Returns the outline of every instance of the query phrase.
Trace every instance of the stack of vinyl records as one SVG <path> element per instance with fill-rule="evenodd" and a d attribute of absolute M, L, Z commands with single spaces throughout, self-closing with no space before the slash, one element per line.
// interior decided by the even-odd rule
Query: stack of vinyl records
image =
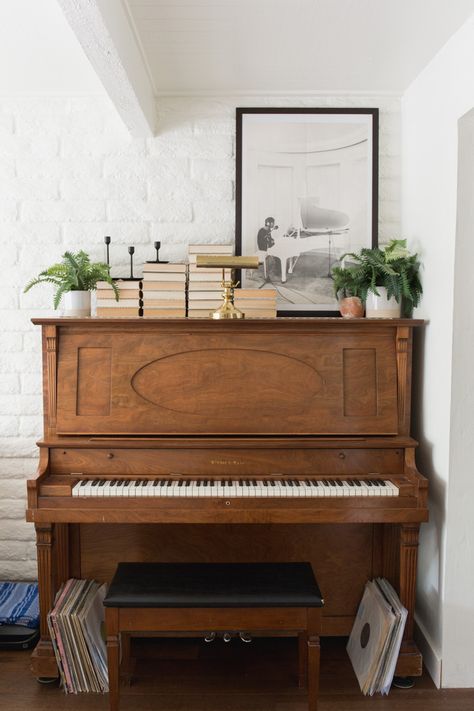
<path fill-rule="evenodd" d="M 393 679 L 408 612 L 401 603 L 395 591 L 388 581 L 382 578 L 367 582 L 364 592 L 347 646 L 347 650 L 362 691 L 365 695 L 372 695 L 377 692 L 388 694 Z"/>
<path fill-rule="evenodd" d="M 197 267 L 196 260 L 198 255 L 233 256 L 233 245 L 190 245 L 188 249 L 189 267 L 188 296 L 188 317 L 209 317 L 210 312 L 214 311 L 222 305 L 222 268 L 205 268 Z M 231 279 L 231 270 L 225 270 L 225 279 Z"/>
<path fill-rule="evenodd" d="M 115 280 L 115 283 L 119 290 L 119 301 L 116 300 L 114 291 L 108 282 L 102 281 L 97 283 L 96 300 L 96 315 L 103 318 L 136 317 L 140 316 L 140 311 L 142 304 L 142 283 L 139 279 L 135 281 Z"/>
<path fill-rule="evenodd" d="M 94 581 L 70 579 L 62 587 L 57 595 L 53 609 L 48 614 L 48 625 L 59 670 L 62 685 L 66 693 L 93 692 L 108 692 L 108 677 L 106 647 L 102 634 L 104 619 L 103 601 L 107 587 Z"/>
<path fill-rule="evenodd" d="M 186 316 L 186 286 L 187 264 L 153 263 L 145 263 L 143 274 L 143 316 L 151 318 L 182 317 Z"/>
<path fill-rule="evenodd" d="M 276 317 L 277 311 L 277 293 L 275 289 L 269 288 L 264 288 L 260 289 L 235 289 L 234 294 L 234 306 L 244 313 L 247 318 L 272 318 Z"/>

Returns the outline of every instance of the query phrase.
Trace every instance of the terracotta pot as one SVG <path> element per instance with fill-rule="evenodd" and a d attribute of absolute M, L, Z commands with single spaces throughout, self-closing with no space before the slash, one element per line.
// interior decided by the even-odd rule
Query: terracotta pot
<path fill-rule="evenodd" d="M 364 306 L 359 297 L 351 296 L 353 297 L 345 297 L 339 301 L 339 306 L 340 312 L 343 318 L 359 318 L 364 316 Z"/>

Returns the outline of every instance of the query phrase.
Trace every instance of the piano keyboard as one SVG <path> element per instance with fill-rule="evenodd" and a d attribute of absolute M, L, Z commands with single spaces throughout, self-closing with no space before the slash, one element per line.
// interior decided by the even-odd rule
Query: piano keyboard
<path fill-rule="evenodd" d="M 359 480 L 355 479 L 335 480 L 331 479 L 277 480 L 236 480 L 204 480 L 165 479 L 145 480 L 115 479 L 117 480 L 91 479 L 78 481 L 72 490 L 72 495 L 80 497 L 158 497 L 166 498 L 173 497 L 200 498 L 250 498 L 341 497 L 398 496 L 399 489 L 388 480 L 372 479 Z"/>

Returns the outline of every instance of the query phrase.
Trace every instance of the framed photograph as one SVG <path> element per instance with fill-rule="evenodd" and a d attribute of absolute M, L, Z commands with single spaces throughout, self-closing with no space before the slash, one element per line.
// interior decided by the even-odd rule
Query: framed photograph
<path fill-rule="evenodd" d="M 237 108 L 236 181 L 236 255 L 259 255 L 260 265 L 259 270 L 242 270 L 241 285 L 246 288 L 272 288 L 277 290 L 278 316 L 339 316 L 332 284 L 331 269 L 345 253 L 377 245 L 378 209 L 378 109 Z"/>

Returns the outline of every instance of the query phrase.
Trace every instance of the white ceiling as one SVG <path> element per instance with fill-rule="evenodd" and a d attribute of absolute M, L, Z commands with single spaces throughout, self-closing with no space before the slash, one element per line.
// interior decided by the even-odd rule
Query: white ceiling
<path fill-rule="evenodd" d="M 246 92 L 377 91 L 402 92 L 453 34 L 474 11 L 474 0 L 121 0 L 127 5 L 156 93 Z"/>
<path fill-rule="evenodd" d="M 0 0 L 0 94 L 14 95 L 50 93 L 67 94 L 104 92 L 102 86 L 84 53 L 76 37 L 55 0 Z"/>

